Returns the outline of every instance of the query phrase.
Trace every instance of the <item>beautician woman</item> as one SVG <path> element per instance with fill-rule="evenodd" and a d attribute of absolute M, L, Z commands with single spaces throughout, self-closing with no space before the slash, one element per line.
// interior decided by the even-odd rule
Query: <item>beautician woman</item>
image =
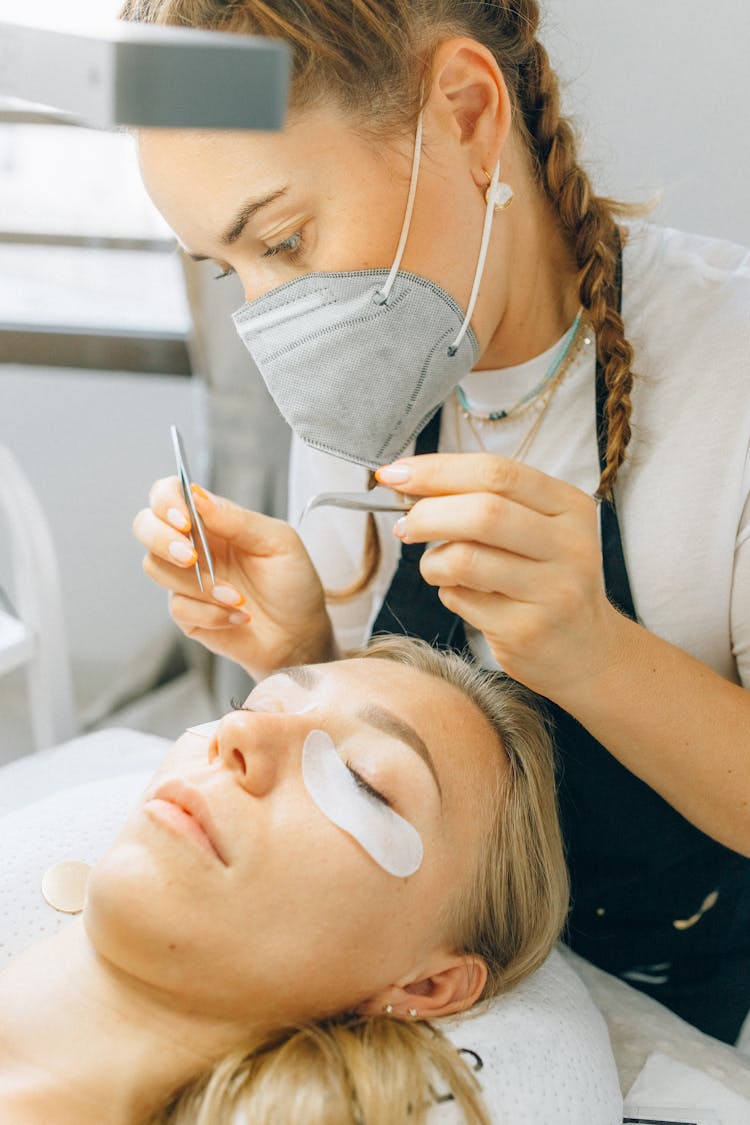
<path fill-rule="evenodd" d="M 197 493 L 217 560 L 218 586 L 203 597 L 196 588 L 183 506 L 174 480 L 159 482 L 135 524 L 151 577 L 171 591 L 171 614 L 184 631 L 258 675 L 286 662 L 326 659 L 366 631 L 406 631 L 460 650 L 467 643 L 487 666 L 498 666 L 550 702 L 560 760 L 559 788 L 573 887 L 568 941 L 576 951 L 648 992 L 709 1033 L 733 1042 L 750 1005 L 750 306 L 750 261 L 739 247 L 623 220 L 623 210 L 593 193 L 558 103 L 558 84 L 537 34 L 539 7 L 533 0 L 319 0 L 301 5 L 292 0 L 129 0 L 124 18 L 281 36 L 294 51 L 292 110 L 283 134 L 146 132 L 137 139 L 144 183 L 188 253 L 239 275 L 248 298 L 235 323 L 295 436 L 292 458 L 292 514 L 316 491 L 365 487 L 372 468 L 380 481 L 419 499 L 408 515 L 367 520 L 334 510 L 310 517 L 303 542 L 288 525 Z M 348 589 L 326 602 L 322 583 Z"/>

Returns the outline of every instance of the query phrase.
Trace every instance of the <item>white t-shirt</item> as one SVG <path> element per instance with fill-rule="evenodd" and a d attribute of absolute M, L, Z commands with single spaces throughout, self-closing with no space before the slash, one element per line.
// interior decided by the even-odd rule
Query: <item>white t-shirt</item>
<path fill-rule="evenodd" d="M 728 680 L 750 687 L 750 253 L 742 247 L 647 224 L 632 225 L 623 255 L 623 318 L 635 354 L 631 443 L 614 489 L 624 553 L 637 615 L 645 627 L 703 661 Z M 599 479 L 595 423 L 595 347 L 581 351 L 554 395 L 526 462 L 593 495 Z M 361 572 L 365 523 L 363 514 L 322 507 L 310 513 L 300 533 L 328 589 L 347 587 Z M 391 534 L 396 515 L 376 515 L 382 550 L 381 564 L 373 582 L 363 595 L 330 609 L 338 641 L 344 650 L 363 644 L 395 572 L 401 543 Z M 295 520 L 309 497 L 322 491 L 366 488 L 367 471 L 309 447 L 293 438 L 290 480 L 290 519 Z M 471 373 L 462 384 L 471 403 L 480 410 L 511 406 L 543 379 L 558 346 L 518 367 Z M 443 409 L 439 449 L 446 452 L 478 450 L 476 440 L 452 397 Z M 527 413 L 522 420 L 483 427 L 482 438 L 489 451 L 510 457 L 531 421 Z M 474 652 L 488 667 L 495 664 L 481 634 L 466 630 Z"/>

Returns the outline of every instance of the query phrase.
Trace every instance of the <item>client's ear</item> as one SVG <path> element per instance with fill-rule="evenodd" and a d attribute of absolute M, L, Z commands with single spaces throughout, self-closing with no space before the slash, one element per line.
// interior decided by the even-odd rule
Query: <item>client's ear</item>
<path fill-rule="evenodd" d="M 436 959 L 435 966 L 416 979 L 398 983 L 380 991 L 358 1006 L 357 1013 L 365 1015 L 387 1014 L 405 1018 L 431 1019 L 450 1015 L 467 1010 L 475 1003 L 483 991 L 487 977 L 487 967 L 482 958 L 475 955 L 442 955 Z"/>

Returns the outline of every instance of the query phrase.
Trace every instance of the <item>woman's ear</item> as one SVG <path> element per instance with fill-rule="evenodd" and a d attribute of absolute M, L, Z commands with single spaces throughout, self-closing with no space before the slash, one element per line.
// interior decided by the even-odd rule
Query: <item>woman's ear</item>
<path fill-rule="evenodd" d="M 453 38 L 440 44 L 436 50 L 431 67 L 431 86 L 426 108 L 426 117 L 432 116 L 436 124 L 448 130 L 463 151 L 479 184 L 483 183 L 482 168 L 492 169 L 496 164 L 510 131 L 512 114 L 510 97 L 504 77 L 493 55 L 485 46 L 470 38 Z"/>
<path fill-rule="evenodd" d="M 475 955 L 441 955 L 433 967 L 414 980 L 393 985 L 380 991 L 358 1006 L 357 1013 L 365 1015 L 387 1014 L 403 1018 L 432 1019 L 468 1010 L 481 996 L 487 977 L 487 967 L 483 959 Z"/>

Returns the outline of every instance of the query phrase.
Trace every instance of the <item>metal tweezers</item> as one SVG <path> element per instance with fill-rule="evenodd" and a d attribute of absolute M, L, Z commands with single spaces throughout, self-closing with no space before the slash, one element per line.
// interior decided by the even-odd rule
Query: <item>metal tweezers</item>
<path fill-rule="evenodd" d="M 309 513 L 314 509 L 321 506 L 331 506 L 358 511 L 407 513 L 417 501 L 416 497 L 398 493 L 384 486 L 377 486 L 368 491 L 358 492 L 323 492 L 315 495 L 308 500 L 297 522 L 297 528 L 301 525 Z"/>
<path fill-rule="evenodd" d="M 170 429 L 177 469 L 177 473 L 191 521 L 191 528 L 189 537 L 198 558 L 195 564 L 195 570 L 200 590 L 204 592 L 204 585 L 200 565 L 200 554 L 202 553 L 212 586 L 216 584 L 212 558 L 202 522 L 196 508 L 191 489 L 191 476 L 180 434 L 176 426 L 171 425 Z"/>

